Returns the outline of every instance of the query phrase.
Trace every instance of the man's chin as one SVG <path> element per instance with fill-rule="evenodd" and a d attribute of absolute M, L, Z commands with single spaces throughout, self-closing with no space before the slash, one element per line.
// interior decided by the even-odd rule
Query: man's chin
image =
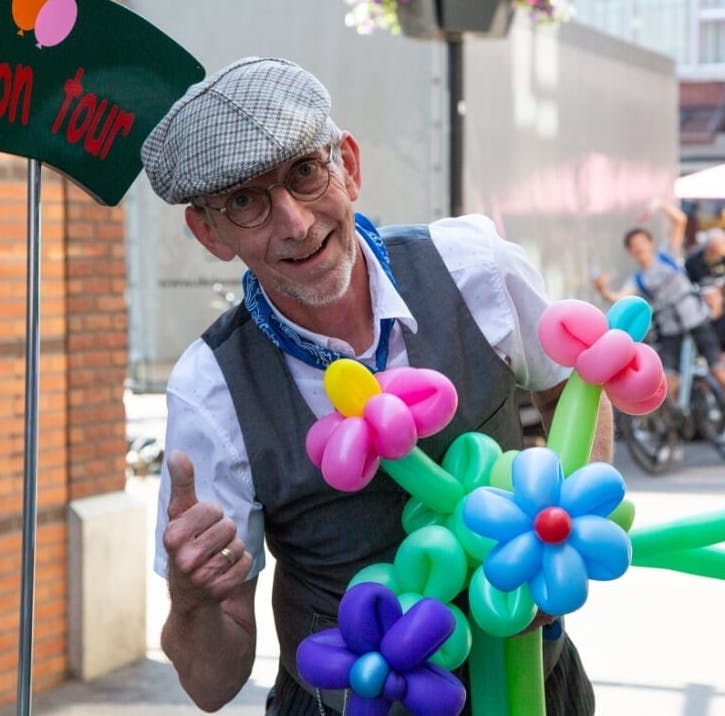
<path fill-rule="evenodd" d="M 321 291 L 318 287 L 307 289 L 298 287 L 294 287 L 287 291 L 288 296 L 300 304 L 311 307 L 325 307 L 333 304 L 343 297 L 349 286 L 349 280 L 344 285 L 327 291 Z"/>

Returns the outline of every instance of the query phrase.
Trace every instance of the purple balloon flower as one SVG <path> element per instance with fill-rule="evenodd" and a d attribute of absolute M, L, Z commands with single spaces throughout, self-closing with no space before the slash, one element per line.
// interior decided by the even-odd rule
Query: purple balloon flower
<path fill-rule="evenodd" d="M 484 573 L 492 585 L 501 591 L 510 591 L 528 582 L 533 599 L 543 611 L 553 615 L 562 615 L 578 609 L 586 601 L 589 579 L 610 580 L 621 576 L 628 568 L 631 558 L 631 545 L 627 533 L 607 517 L 624 498 L 625 484 L 619 472 L 607 463 L 591 463 L 574 472 L 565 481 L 558 455 L 548 448 L 532 448 L 519 452 L 512 464 L 512 492 L 491 487 L 478 487 L 465 500 L 463 520 L 471 530 L 497 542 L 483 564 Z"/>
<path fill-rule="evenodd" d="M 393 702 L 400 701 L 410 711 L 421 716 L 458 716 L 465 702 L 465 690 L 460 681 L 449 672 L 429 662 L 430 657 L 452 633 L 455 625 L 454 617 L 445 605 L 433 598 L 422 598 L 404 614 L 395 594 L 380 583 L 364 582 L 351 587 L 339 603 L 338 628 L 324 630 L 311 635 L 302 641 L 297 652 L 298 670 L 303 679 L 313 687 L 324 689 L 352 689 L 347 711 L 350 716 L 386 716 Z"/>

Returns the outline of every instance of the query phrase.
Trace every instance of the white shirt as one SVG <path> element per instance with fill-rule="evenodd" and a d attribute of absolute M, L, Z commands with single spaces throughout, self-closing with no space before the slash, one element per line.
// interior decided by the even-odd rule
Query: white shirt
<path fill-rule="evenodd" d="M 480 214 L 440 220 L 430 225 L 430 235 L 476 323 L 496 353 L 509 364 L 520 387 L 534 391 L 545 390 L 566 379 L 571 371 L 552 362 L 544 353 L 537 338 L 538 319 L 549 302 L 545 295 L 543 277 L 529 262 L 520 246 L 499 238 L 491 221 Z M 181 355 L 167 383 L 167 429 L 165 443 L 166 454 L 177 449 L 186 452 L 194 466 L 197 499 L 217 502 L 237 524 L 239 534 L 253 558 L 250 580 L 264 567 L 264 523 L 261 503 L 257 502 L 249 462 L 235 409 L 219 366 L 209 346 L 199 338 Z M 400 323 L 416 333 L 417 322 L 364 241 L 359 240 L 367 263 L 374 316 L 375 333 L 372 345 L 356 358 L 373 365 L 383 317 L 397 320 L 391 332 L 387 367 L 408 366 L 408 359 Z M 321 371 L 285 354 L 285 360 L 302 395 L 317 418 L 331 412 L 332 406 L 324 391 Z M 155 571 L 165 577 L 167 560 L 161 537 L 168 521 L 169 475 L 164 462 L 160 486 L 156 533 Z M 319 335 L 292 324 L 298 332 L 343 355 L 354 355 L 352 347 L 340 339 Z"/>

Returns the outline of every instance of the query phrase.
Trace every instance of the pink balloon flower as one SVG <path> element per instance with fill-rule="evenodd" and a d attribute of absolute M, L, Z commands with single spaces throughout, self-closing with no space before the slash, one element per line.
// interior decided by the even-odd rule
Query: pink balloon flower
<path fill-rule="evenodd" d="M 615 305 L 609 313 L 609 318 L 593 305 L 579 300 L 563 300 L 549 306 L 540 319 L 538 336 L 546 354 L 559 364 L 574 368 L 586 383 L 602 386 L 614 406 L 628 414 L 645 414 L 657 408 L 664 400 L 666 393 L 666 382 L 661 360 L 653 348 L 640 342 L 643 324 L 649 325 L 650 310 L 646 303 L 634 297 L 628 297 Z"/>
<path fill-rule="evenodd" d="M 311 461 L 320 469 L 327 483 L 340 491 L 355 491 L 364 488 L 377 472 L 381 459 L 396 460 L 405 456 L 414 448 L 418 439 L 434 434 L 450 422 L 457 408 L 457 393 L 451 381 L 441 373 L 430 369 L 394 368 L 372 376 L 363 365 L 349 359 L 342 359 L 333 363 L 327 370 L 334 370 L 343 380 L 325 380 L 326 390 L 336 410 L 316 422 L 307 434 L 306 449 Z M 338 366 L 344 361 L 344 371 Z"/>

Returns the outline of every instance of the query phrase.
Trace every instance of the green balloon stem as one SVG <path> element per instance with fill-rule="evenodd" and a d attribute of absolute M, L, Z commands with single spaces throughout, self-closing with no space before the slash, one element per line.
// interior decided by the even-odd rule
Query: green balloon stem
<path fill-rule="evenodd" d="M 443 514 L 451 514 L 464 496 L 463 487 L 459 482 L 418 447 L 414 447 L 406 456 L 397 460 L 381 460 L 381 466 L 400 486 L 430 509 Z"/>
<path fill-rule="evenodd" d="M 469 621 L 472 634 L 472 645 L 469 657 L 469 695 L 471 716 L 508 716 L 509 712 L 507 688 L 503 685 L 507 684 L 506 667 L 505 639 L 493 636 L 480 629 L 474 617 L 470 616 Z"/>
<path fill-rule="evenodd" d="M 639 555 L 633 556 L 632 566 L 667 569 L 709 578 L 725 579 L 725 551 L 712 547 L 704 547 L 698 549 L 644 556 Z"/>
<path fill-rule="evenodd" d="M 545 702 L 543 667 L 542 638 L 542 632 L 540 628 L 525 634 L 505 639 L 505 653 L 508 701 L 508 716 L 545 716 L 546 711 Z"/>
<path fill-rule="evenodd" d="M 602 386 L 585 383 L 577 372 L 573 370 L 556 406 L 546 445 L 558 454 L 565 477 L 589 462 L 597 422 Z"/>
<path fill-rule="evenodd" d="M 638 528 L 631 531 L 630 536 L 633 552 L 633 564 L 640 560 L 686 550 L 693 550 L 697 548 L 720 543 L 725 541 L 725 510 L 713 513 L 682 518 L 671 524 L 660 525 Z"/>

